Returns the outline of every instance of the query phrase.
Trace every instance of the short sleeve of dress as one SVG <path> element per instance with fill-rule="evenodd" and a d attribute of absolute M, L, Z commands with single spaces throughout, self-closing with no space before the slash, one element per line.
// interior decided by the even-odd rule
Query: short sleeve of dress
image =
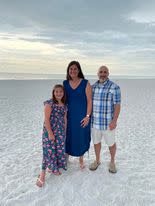
<path fill-rule="evenodd" d="M 53 107 L 53 102 L 50 98 L 50 100 L 47 100 L 43 102 L 44 104 L 44 106 L 48 104 L 49 105 L 52 107 Z"/>

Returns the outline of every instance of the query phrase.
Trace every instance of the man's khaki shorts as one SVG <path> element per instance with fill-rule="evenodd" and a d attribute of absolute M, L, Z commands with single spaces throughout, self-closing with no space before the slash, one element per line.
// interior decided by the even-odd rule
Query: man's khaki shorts
<path fill-rule="evenodd" d="M 117 129 L 111 130 L 110 129 L 104 130 L 99 130 L 95 128 L 91 128 L 91 137 L 93 141 L 94 144 L 97 144 L 101 142 L 103 138 L 105 142 L 109 147 L 112 146 L 115 142 L 115 130 Z"/>

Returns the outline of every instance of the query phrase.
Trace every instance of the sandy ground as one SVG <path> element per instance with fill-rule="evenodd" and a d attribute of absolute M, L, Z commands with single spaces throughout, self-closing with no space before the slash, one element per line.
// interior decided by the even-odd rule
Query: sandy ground
<path fill-rule="evenodd" d="M 0 126 L 1 130 L 0 135 L 0 206 L 49 206 L 143 206 L 155 206 L 155 160 L 154 162 L 155 153 L 155 94 L 154 90 L 155 86 L 155 80 L 114 80 L 121 86 L 122 92 L 122 108 L 118 124 L 116 136 L 117 140 L 117 174 L 110 174 L 108 171 L 109 153 L 104 141 L 102 145 L 102 163 L 98 169 L 93 172 L 88 169 L 89 164 L 95 159 L 92 143 L 89 154 L 85 154 L 86 169 L 79 170 L 78 159 L 71 157 L 68 167 L 68 170 L 63 172 L 62 176 L 47 175 L 46 182 L 44 188 L 38 188 L 35 184 L 40 170 L 42 157 L 41 138 L 43 118 L 43 101 L 49 98 L 51 87 L 55 82 L 48 80 L 42 81 L 0 81 Z"/>

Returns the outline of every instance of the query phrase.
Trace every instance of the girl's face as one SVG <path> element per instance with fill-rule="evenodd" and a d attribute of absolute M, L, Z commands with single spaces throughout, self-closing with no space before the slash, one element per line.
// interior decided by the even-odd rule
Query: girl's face
<path fill-rule="evenodd" d="M 70 66 L 69 70 L 69 74 L 71 78 L 79 77 L 78 76 L 79 71 L 77 66 L 75 65 L 71 65 L 73 66 Z"/>
<path fill-rule="evenodd" d="M 62 88 L 56 88 L 54 91 L 54 95 L 57 100 L 61 100 L 63 98 L 64 94 L 64 92 Z"/>

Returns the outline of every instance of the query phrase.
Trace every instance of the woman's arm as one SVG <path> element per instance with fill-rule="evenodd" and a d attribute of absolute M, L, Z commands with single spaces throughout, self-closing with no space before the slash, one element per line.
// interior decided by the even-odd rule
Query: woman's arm
<path fill-rule="evenodd" d="M 86 91 L 87 105 L 87 114 L 86 115 L 81 122 L 81 124 L 84 128 L 89 122 L 90 117 L 92 110 L 92 91 L 90 83 L 88 82 L 86 87 Z"/>
<path fill-rule="evenodd" d="M 44 118 L 45 126 L 48 132 L 49 138 L 49 139 L 54 140 L 54 138 L 55 140 L 54 135 L 51 128 L 50 122 L 50 118 L 51 112 L 52 110 L 50 105 L 48 104 L 46 104 L 44 108 Z"/>
<path fill-rule="evenodd" d="M 87 115 L 91 115 L 92 109 L 92 89 L 90 84 L 88 81 L 86 89 L 87 104 Z"/>

